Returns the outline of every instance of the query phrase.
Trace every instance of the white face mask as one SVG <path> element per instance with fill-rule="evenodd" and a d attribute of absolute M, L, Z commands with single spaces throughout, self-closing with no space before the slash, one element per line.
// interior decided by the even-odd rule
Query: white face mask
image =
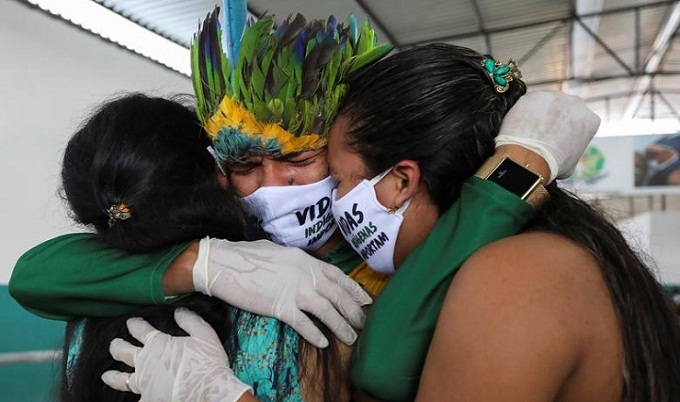
<path fill-rule="evenodd" d="M 396 211 L 391 211 L 380 203 L 377 198 L 374 186 L 392 170 L 391 168 L 370 180 L 364 180 L 340 199 L 337 199 L 337 190 L 333 191 L 332 213 L 339 226 L 344 237 L 352 247 L 368 264 L 375 271 L 386 274 L 391 274 L 395 273 L 394 260 L 394 253 L 397 237 L 403 221 L 403 214 L 410 204 L 410 199 Z"/>
<path fill-rule="evenodd" d="M 273 186 L 262 187 L 250 195 L 239 200 L 246 214 L 258 222 L 261 229 L 269 235 L 272 241 L 280 245 L 300 248 L 311 253 L 326 243 L 335 231 L 337 225 L 331 213 L 331 193 L 337 184 L 328 176 L 321 181 L 307 185 Z"/>

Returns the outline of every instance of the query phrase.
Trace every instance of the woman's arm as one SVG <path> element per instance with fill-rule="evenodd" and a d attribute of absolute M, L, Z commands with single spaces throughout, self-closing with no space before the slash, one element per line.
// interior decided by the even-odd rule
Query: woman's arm
<path fill-rule="evenodd" d="M 205 238 L 197 246 L 186 243 L 157 254 L 129 254 L 109 247 L 89 234 L 73 234 L 59 237 L 46 242 L 25 253 L 17 263 L 10 281 L 10 293 L 27 310 L 46 318 L 66 320 L 79 316 L 114 316 L 129 313 L 145 305 L 164 303 L 166 296 L 195 290 L 220 299 L 234 306 L 256 314 L 274 317 L 288 324 L 313 345 L 324 348 L 329 341 L 304 312 L 316 316 L 345 343 L 352 344 L 357 336 L 350 324 L 361 327 L 365 317 L 360 307 L 371 302 L 370 297 L 338 268 L 318 260 L 299 249 L 282 247 L 265 240 L 250 242 L 230 242 L 226 240 Z"/>
<path fill-rule="evenodd" d="M 21 256 L 15 265 L 9 284 L 9 292 L 25 309 L 45 318 L 65 320 L 80 316 L 114 316 L 129 313 L 141 307 L 166 302 L 163 287 L 163 275 L 170 264 L 189 244 L 185 243 L 154 254 L 130 254 L 111 248 L 99 241 L 91 234 L 70 234 L 51 239 L 33 248 Z"/>

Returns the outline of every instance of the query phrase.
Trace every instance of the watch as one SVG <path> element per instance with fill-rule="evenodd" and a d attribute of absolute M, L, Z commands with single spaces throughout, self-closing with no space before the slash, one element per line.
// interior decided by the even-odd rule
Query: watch
<path fill-rule="evenodd" d="M 474 175 L 483 179 L 494 182 L 509 191 L 515 194 L 528 204 L 534 208 L 538 208 L 551 197 L 543 185 L 544 181 L 543 177 L 531 171 L 508 157 L 499 157 L 491 156 Z"/>

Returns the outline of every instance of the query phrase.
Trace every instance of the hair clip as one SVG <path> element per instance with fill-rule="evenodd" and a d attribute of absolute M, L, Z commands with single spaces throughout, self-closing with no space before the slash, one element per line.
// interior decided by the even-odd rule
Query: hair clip
<path fill-rule="evenodd" d="M 116 204 L 110 206 L 107 211 L 108 213 L 109 219 L 108 223 L 109 227 L 113 227 L 118 219 L 119 220 L 123 221 L 131 218 L 131 214 L 130 210 L 125 203 L 121 203 L 117 205 Z"/>
<path fill-rule="evenodd" d="M 482 61 L 482 65 L 491 78 L 493 82 L 495 90 L 499 93 L 503 93 L 507 91 L 509 87 L 509 83 L 515 78 L 522 79 L 522 74 L 518 67 L 517 63 L 511 58 L 507 64 L 503 64 L 499 61 L 486 56 Z"/>

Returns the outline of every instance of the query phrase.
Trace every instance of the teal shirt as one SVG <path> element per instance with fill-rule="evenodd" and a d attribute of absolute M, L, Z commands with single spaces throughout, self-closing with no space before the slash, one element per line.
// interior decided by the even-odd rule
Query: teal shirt
<path fill-rule="evenodd" d="M 233 310 L 232 319 L 236 327 L 236 336 L 238 344 L 236 356 L 229 356 L 235 375 L 243 382 L 252 386 L 256 397 L 263 402 L 302 402 L 302 392 L 299 383 L 300 379 L 299 366 L 300 336 L 289 326 L 273 318 L 260 316 L 243 311 Z M 347 274 L 363 261 L 344 240 L 331 249 L 323 260 L 337 266 Z"/>

